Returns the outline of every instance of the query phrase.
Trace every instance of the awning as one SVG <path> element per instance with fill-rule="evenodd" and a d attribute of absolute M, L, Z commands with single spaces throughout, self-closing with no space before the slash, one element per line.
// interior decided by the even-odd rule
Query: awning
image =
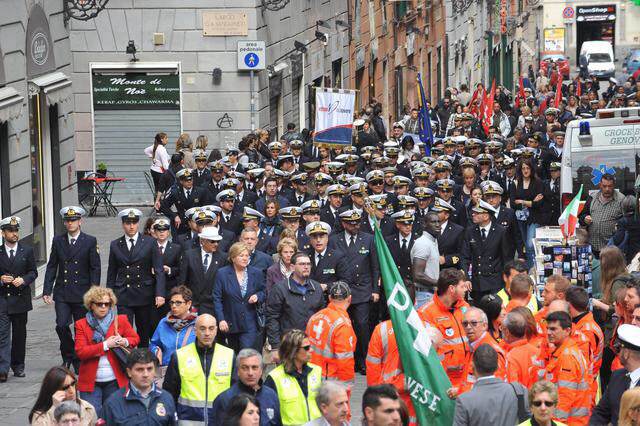
<path fill-rule="evenodd" d="M 23 102 L 24 98 L 12 87 L 2 87 L 0 90 L 0 122 L 5 122 L 19 118 L 22 113 Z"/>
<path fill-rule="evenodd" d="M 70 101 L 72 97 L 72 92 L 71 88 L 72 82 L 63 72 L 55 72 L 35 78 L 29 82 L 29 91 L 31 96 L 41 92 L 45 95 L 46 99 L 47 105 L 52 105 L 65 102 Z"/>

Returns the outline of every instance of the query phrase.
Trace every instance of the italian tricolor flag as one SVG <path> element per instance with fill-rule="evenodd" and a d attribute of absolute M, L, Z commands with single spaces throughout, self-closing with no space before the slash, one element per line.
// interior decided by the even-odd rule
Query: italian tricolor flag
<path fill-rule="evenodd" d="M 562 233 L 565 238 L 573 237 L 578 223 L 578 216 L 585 204 L 580 201 L 583 190 L 583 186 L 582 184 L 578 193 L 567 206 L 558 220 Z"/>

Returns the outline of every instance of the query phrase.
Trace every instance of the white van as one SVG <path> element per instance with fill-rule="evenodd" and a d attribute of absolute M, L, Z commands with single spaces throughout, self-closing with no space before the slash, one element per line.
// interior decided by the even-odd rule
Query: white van
<path fill-rule="evenodd" d="M 584 41 L 581 47 L 580 56 L 584 56 L 586 60 L 588 73 L 594 75 L 599 78 L 606 79 L 615 76 L 615 61 L 613 49 L 611 43 L 607 41 Z"/>
<path fill-rule="evenodd" d="M 566 206 L 578 191 L 581 184 L 584 185 L 583 200 L 592 190 L 597 190 L 600 179 L 604 173 L 613 174 L 616 178 L 616 188 L 626 194 L 634 194 L 634 189 L 640 175 L 640 106 L 631 108 L 597 110 L 595 118 L 579 119 L 570 122 L 567 126 L 562 160 L 561 181 L 562 207 Z"/>

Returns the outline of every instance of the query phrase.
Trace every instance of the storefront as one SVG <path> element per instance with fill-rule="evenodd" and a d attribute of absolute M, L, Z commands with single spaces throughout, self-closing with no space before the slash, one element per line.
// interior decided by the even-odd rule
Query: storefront
<path fill-rule="evenodd" d="M 579 58 L 582 43 L 586 41 L 597 40 L 609 41 L 615 50 L 616 5 L 597 5 L 593 6 L 580 6 L 576 7 L 576 23 L 577 27 L 576 32 L 577 39 L 576 46 L 576 59 Z"/>
<path fill-rule="evenodd" d="M 62 224 L 56 214 L 62 206 L 63 190 L 67 189 L 72 173 L 65 177 L 64 187 L 61 166 L 61 120 L 67 122 L 69 108 L 62 106 L 63 103 L 72 103 L 71 82 L 66 74 L 57 70 L 54 52 L 54 45 L 45 11 L 38 5 L 34 5 L 30 11 L 26 35 L 26 70 L 28 93 L 28 108 L 29 138 L 32 226 L 31 244 L 34 248 L 37 265 L 45 265 L 48 253 L 48 246 L 55 233 L 63 231 Z M 70 172 L 73 166 L 69 165 Z"/>
<path fill-rule="evenodd" d="M 98 164 L 105 163 L 109 175 L 126 179 L 114 187 L 112 200 L 114 204 L 127 205 L 152 204 L 152 192 L 148 185 L 143 172 L 148 172 L 151 160 L 143 154 L 144 149 L 153 143 L 156 133 L 163 132 L 168 135 L 169 141 L 167 148 L 171 154 L 175 148 L 175 143 L 182 131 L 180 67 L 180 63 L 91 63 L 92 108 L 94 155 L 94 171 Z"/>

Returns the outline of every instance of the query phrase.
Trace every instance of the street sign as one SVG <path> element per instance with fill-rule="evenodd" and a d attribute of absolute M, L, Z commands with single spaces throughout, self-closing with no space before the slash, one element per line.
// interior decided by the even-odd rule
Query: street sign
<path fill-rule="evenodd" d="M 574 18 L 575 14 L 575 10 L 573 7 L 569 6 L 568 6 L 564 8 L 562 12 L 562 15 L 564 19 L 570 19 Z"/>
<path fill-rule="evenodd" d="M 266 67 L 266 47 L 264 41 L 238 41 L 237 48 L 237 62 L 238 70 L 247 70 L 251 71 L 258 70 L 264 70 Z"/>

